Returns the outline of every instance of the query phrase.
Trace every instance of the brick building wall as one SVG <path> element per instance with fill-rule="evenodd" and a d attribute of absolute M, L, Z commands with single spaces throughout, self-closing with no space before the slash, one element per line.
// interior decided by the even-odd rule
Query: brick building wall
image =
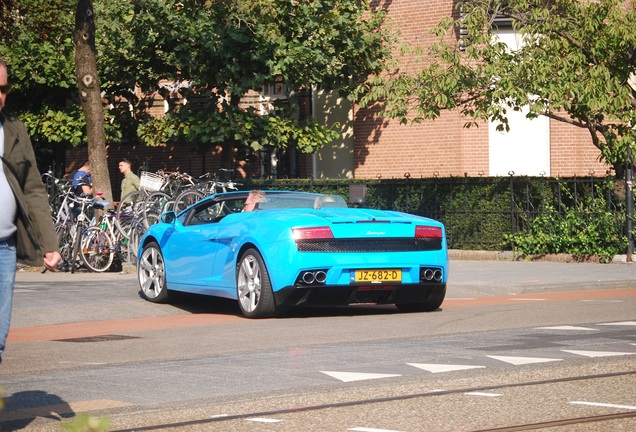
<path fill-rule="evenodd" d="M 489 139 L 487 123 L 481 123 L 478 128 L 463 128 L 467 120 L 455 112 L 444 112 L 439 119 L 415 125 L 401 125 L 397 122 L 380 119 L 372 109 L 362 109 L 357 107 L 354 114 L 355 158 L 355 178 L 401 177 L 406 173 L 416 177 L 489 175 Z M 584 175 L 591 173 L 598 176 L 605 175 L 608 167 L 598 161 L 599 151 L 593 146 L 588 131 L 551 120 L 550 125 L 550 172 L 546 175 L 559 176 Z M 427 47 L 435 40 L 427 32 L 443 18 L 457 13 L 454 8 L 455 0 L 408 0 L 392 1 L 374 1 L 374 6 L 386 8 L 389 20 L 400 31 L 403 42 L 411 46 Z M 414 70 L 419 65 L 410 59 L 402 62 L 402 68 Z"/>
<path fill-rule="evenodd" d="M 588 175 L 601 176 L 606 175 L 609 168 L 608 165 L 599 161 L 600 152 L 592 143 L 590 133 L 586 130 L 581 128 L 577 128 L 558 121 L 552 120 L 550 125 L 551 145 L 551 176 L 584 176 Z"/>

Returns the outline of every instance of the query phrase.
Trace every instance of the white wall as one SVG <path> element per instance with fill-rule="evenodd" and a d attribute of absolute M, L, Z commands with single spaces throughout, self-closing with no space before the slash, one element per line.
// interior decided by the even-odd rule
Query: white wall
<path fill-rule="evenodd" d="M 549 118 L 541 116 L 533 120 L 526 119 L 527 110 L 519 112 L 508 110 L 507 116 L 510 128 L 509 132 L 498 132 L 496 128 L 498 123 L 489 122 L 489 176 L 507 176 L 511 171 L 516 175 L 527 175 L 536 176 L 544 174 L 550 175 L 550 137 Z M 512 29 L 503 29 L 498 32 L 499 39 L 504 42 L 513 50 L 518 48 L 520 42 Z"/>
<path fill-rule="evenodd" d="M 353 128 L 353 111 L 351 102 L 345 98 L 339 97 L 337 92 L 326 92 L 321 90 L 313 92 L 314 116 L 318 122 L 334 127 L 335 123 L 339 123 L 340 136 L 333 142 L 320 149 L 313 157 L 313 177 L 318 178 L 354 178 L 354 151 Z"/>

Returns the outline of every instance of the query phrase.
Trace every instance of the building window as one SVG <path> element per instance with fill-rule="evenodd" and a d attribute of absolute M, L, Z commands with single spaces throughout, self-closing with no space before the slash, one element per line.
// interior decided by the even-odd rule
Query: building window
<path fill-rule="evenodd" d="M 274 101 L 278 100 L 287 99 L 287 85 L 281 81 L 277 81 L 273 83 L 266 83 L 263 87 L 259 99 L 259 113 L 262 115 L 268 115 L 274 113 L 275 109 Z"/>

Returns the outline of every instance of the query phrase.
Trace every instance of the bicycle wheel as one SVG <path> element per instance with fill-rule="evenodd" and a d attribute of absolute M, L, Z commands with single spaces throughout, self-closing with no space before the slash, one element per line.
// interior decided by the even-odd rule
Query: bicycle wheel
<path fill-rule="evenodd" d="M 138 253 L 139 243 L 140 239 L 144 234 L 146 229 L 141 220 L 137 220 L 136 222 L 131 225 L 131 233 L 128 239 L 130 251 L 132 255 L 136 258 Z"/>
<path fill-rule="evenodd" d="M 129 237 L 130 233 L 130 227 L 128 221 L 136 216 L 141 217 L 142 215 L 142 207 L 147 195 L 143 190 L 139 190 L 128 193 L 119 203 L 115 212 L 115 220 L 114 224 L 118 231 L 122 233 L 125 237 Z"/>
<path fill-rule="evenodd" d="M 114 247 L 117 253 L 116 256 L 122 264 L 129 264 L 134 265 L 136 260 L 130 243 L 129 239 L 125 237 L 119 232 L 115 232 Z"/>
<path fill-rule="evenodd" d="M 80 267 L 79 266 L 77 261 L 79 256 L 80 251 L 80 247 L 82 240 L 82 235 L 85 228 L 83 225 L 75 225 L 76 232 L 75 237 L 73 241 L 72 254 L 70 258 L 70 267 L 71 273 L 75 272 L 76 267 Z"/>
<path fill-rule="evenodd" d="M 159 221 L 159 217 L 162 213 L 165 206 L 170 201 L 170 197 L 167 193 L 159 192 L 154 192 L 147 197 L 143 205 L 143 224 L 147 228 Z"/>
<path fill-rule="evenodd" d="M 57 267 L 67 272 L 70 268 L 70 263 L 73 246 L 73 239 L 72 230 L 73 226 L 68 223 L 61 223 L 55 227 L 56 232 L 58 240 L 59 250 L 60 248 L 60 254 L 62 258 L 62 264 Z"/>
<path fill-rule="evenodd" d="M 84 262 L 88 268 L 96 272 L 103 272 L 109 269 L 113 262 L 115 254 L 112 240 L 109 234 L 99 227 L 89 227 L 83 235 L 81 251 L 81 255 Z"/>
<path fill-rule="evenodd" d="M 175 213 L 179 213 L 190 205 L 195 203 L 204 197 L 205 197 L 205 194 L 199 191 L 194 189 L 190 189 L 183 192 L 176 198 L 173 208 Z"/>

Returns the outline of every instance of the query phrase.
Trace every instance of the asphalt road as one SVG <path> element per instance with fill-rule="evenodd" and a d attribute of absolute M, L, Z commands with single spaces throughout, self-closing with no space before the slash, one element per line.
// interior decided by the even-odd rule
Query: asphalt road
<path fill-rule="evenodd" d="M 0 430 L 60 430 L 60 421 L 83 411 L 110 417 L 112 430 L 243 430 L 247 431 L 342 430 L 378 431 L 477 430 L 549 420 L 596 417 L 596 421 L 559 426 L 559 430 L 634 430 L 636 355 L 636 268 L 631 265 L 572 264 L 493 261 L 452 261 L 447 299 L 439 312 L 414 314 L 401 314 L 392 306 L 294 309 L 284 318 L 253 321 L 241 318 L 234 302 L 184 294 L 172 305 L 157 305 L 140 300 L 133 274 L 52 273 L 20 272 L 17 278 L 13 324 L 0 376 L 7 404 L 0 416 Z"/>

